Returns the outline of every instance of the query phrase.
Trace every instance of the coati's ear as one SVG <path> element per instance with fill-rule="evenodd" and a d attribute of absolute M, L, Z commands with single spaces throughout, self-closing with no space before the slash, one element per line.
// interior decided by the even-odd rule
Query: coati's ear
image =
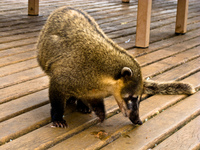
<path fill-rule="evenodd" d="M 132 70 L 128 67 L 123 67 L 121 71 L 121 76 L 124 77 L 129 76 L 127 77 L 132 77 L 133 75 L 133 74 Z"/>

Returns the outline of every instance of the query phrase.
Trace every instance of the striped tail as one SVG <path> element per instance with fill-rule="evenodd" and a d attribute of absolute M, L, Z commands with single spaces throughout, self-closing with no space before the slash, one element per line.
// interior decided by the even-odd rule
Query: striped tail
<path fill-rule="evenodd" d="M 172 82 L 158 82 L 150 80 L 144 80 L 144 94 L 153 95 L 157 94 L 170 95 L 179 95 L 183 94 L 190 95 L 196 92 L 196 91 L 193 86 L 187 83 L 179 82 L 176 81 Z"/>

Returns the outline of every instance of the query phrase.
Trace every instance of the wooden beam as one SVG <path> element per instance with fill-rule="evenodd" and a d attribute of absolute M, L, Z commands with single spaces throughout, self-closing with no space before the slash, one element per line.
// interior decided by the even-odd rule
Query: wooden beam
<path fill-rule="evenodd" d="M 138 4 L 137 19 L 136 37 L 136 47 L 140 47 L 145 48 L 149 46 L 150 29 L 151 16 L 152 0 L 138 0 Z"/>
<path fill-rule="evenodd" d="M 188 8 L 188 4 L 189 0 L 178 0 L 177 9 L 176 23 L 175 32 L 178 34 L 182 34 L 186 33 L 187 29 L 187 22 Z"/>
<path fill-rule="evenodd" d="M 129 3 L 130 0 L 122 0 L 123 3 Z"/>
<path fill-rule="evenodd" d="M 28 0 L 28 15 L 35 16 L 39 15 L 39 0 Z"/>

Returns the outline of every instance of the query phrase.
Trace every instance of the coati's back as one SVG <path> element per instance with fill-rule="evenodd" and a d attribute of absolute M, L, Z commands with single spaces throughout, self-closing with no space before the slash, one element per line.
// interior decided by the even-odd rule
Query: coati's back
<path fill-rule="evenodd" d="M 38 46 L 37 46 L 39 50 L 38 55 L 38 61 L 45 72 L 46 71 L 48 70 L 51 64 L 52 64 L 63 57 L 68 55 L 70 58 L 74 52 L 77 56 L 80 53 L 76 52 L 78 47 L 80 48 L 80 45 L 76 45 L 76 44 L 80 44 L 81 41 L 82 47 L 85 43 L 84 42 L 85 36 L 82 36 L 81 32 L 83 32 L 84 27 L 86 27 L 91 30 L 92 28 L 92 24 L 84 17 L 84 13 L 82 14 L 76 10 L 72 8 L 68 7 L 61 7 L 53 12 L 49 17 L 46 23 L 41 31 L 38 41 Z"/>
<path fill-rule="evenodd" d="M 73 74 L 77 74 L 77 78 L 87 75 L 88 78 L 93 79 L 98 78 L 91 75 L 101 75 L 114 78 L 117 78 L 117 76 L 121 71 L 124 66 L 129 67 L 134 71 L 134 75 L 137 81 L 142 80 L 142 78 L 140 75 L 140 67 L 133 57 L 128 54 L 124 49 L 120 47 L 107 37 L 99 27 L 92 17 L 91 17 L 86 13 L 80 10 L 69 7 L 61 7 L 52 13 L 49 17 L 47 21 L 40 34 L 38 41 L 38 61 L 40 65 L 45 72 L 50 75 L 54 64 L 54 69 L 57 63 L 57 66 L 64 66 L 65 71 L 69 70 L 69 72 L 74 71 Z"/>
<path fill-rule="evenodd" d="M 139 85 L 135 91 L 141 94 L 142 86 L 142 78 L 139 64 L 135 61 L 133 57 L 128 54 L 124 49 L 120 47 L 107 37 L 99 27 L 92 17 L 91 17 L 86 13 L 78 9 L 73 8 L 69 7 L 61 7 L 52 13 L 49 17 L 47 21 L 40 34 L 38 41 L 38 61 L 43 70 L 49 75 L 51 76 L 53 71 L 56 76 L 62 74 L 66 76 L 65 81 L 70 80 L 72 85 L 71 89 L 76 89 L 75 93 L 78 91 L 87 92 L 88 89 L 97 89 L 95 88 L 104 89 L 111 82 L 115 81 L 121 76 L 119 76 L 123 67 L 129 67 L 133 72 L 133 83 L 135 80 L 135 85 Z M 83 94 L 81 93 L 77 93 L 78 95 Z"/>
<path fill-rule="evenodd" d="M 84 12 L 80 10 L 68 7 L 63 7 L 58 9 L 52 13 L 48 19 L 40 34 L 38 41 L 38 50 L 39 48 L 38 57 L 38 61 L 45 72 L 46 70 L 47 74 L 51 65 L 51 64 L 64 57 L 70 61 L 72 57 L 76 58 L 76 63 L 80 63 L 89 64 L 93 61 L 93 62 L 98 59 L 98 62 L 101 62 L 101 69 L 102 69 L 103 65 L 107 65 L 111 63 L 113 64 L 114 59 L 117 61 L 121 61 L 121 64 L 130 62 L 134 60 L 128 54 L 127 56 L 125 51 L 108 38 L 99 27 L 97 23 L 89 15 Z M 83 57 L 88 56 L 87 59 Z M 122 60 L 119 59 L 124 59 L 124 63 Z M 103 59 L 102 61 L 99 59 Z"/>

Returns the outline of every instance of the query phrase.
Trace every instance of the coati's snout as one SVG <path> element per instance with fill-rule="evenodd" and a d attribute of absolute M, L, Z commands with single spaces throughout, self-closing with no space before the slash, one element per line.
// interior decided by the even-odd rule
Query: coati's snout
<path fill-rule="evenodd" d="M 128 111 L 129 109 L 130 111 L 129 116 L 128 116 L 132 123 L 135 124 L 142 125 L 142 122 L 139 116 L 139 108 L 140 100 L 140 96 L 131 96 L 127 98 L 125 99 L 124 99 L 126 103 Z"/>
<path fill-rule="evenodd" d="M 130 68 L 126 67 L 124 67 L 121 72 L 121 80 L 123 83 L 122 85 L 121 83 L 120 94 L 116 94 L 116 96 L 115 97 L 118 103 L 120 109 L 124 116 L 129 118 L 133 124 L 137 124 L 141 126 L 142 122 L 139 116 L 139 106 L 142 93 L 143 89 L 143 82 L 140 70 L 137 72 L 138 71 L 134 71 Z"/>

